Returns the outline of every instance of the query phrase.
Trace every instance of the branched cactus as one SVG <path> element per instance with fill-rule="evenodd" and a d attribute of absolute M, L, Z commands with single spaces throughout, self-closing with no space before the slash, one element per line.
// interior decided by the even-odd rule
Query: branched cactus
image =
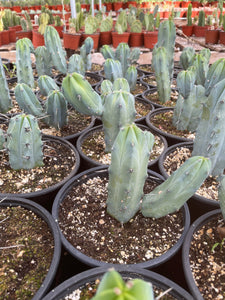
<path fill-rule="evenodd" d="M 33 88 L 34 86 L 34 79 L 32 66 L 31 57 L 31 53 L 34 53 L 34 49 L 31 40 L 27 38 L 22 38 L 24 39 L 19 39 L 16 43 L 16 63 L 17 77 L 18 83 L 25 83 L 29 85 L 29 86 Z"/>
<path fill-rule="evenodd" d="M 100 26 L 100 32 L 104 32 L 111 31 L 113 26 L 113 20 L 111 16 L 109 16 L 105 18 L 101 21 Z"/>
<path fill-rule="evenodd" d="M 152 31 L 150 32 L 154 31 L 154 15 L 151 13 L 145 13 L 144 18 L 144 24 L 146 31 Z"/>
<path fill-rule="evenodd" d="M 15 94 L 16 100 L 18 104 L 23 111 L 28 114 L 35 115 L 33 116 L 39 117 L 43 116 L 43 109 L 39 101 L 31 88 L 27 85 L 23 83 L 19 84 L 18 83 L 15 89 Z"/>
<path fill-rule="evenodd" d="M 42 95 L 45 96 L 46 96 L 50 93 L 49 92 L 54 90 L 59 91 L 60 89 L 56 83 L 54 79 L 53 80 L 50 76 L 44 75 L 43 75 L 38 78 L 38 86 Z"/>
<path fill-rule="evenodd" d="M 224 155 L 225 149 L 225 134 L 224 136 L 225 128 L 224 116 L 225 114 L 225 78 L 223 80 L 217 83 L 212 89 L 209 95 L 206 103 L 203 107 L 202 117 L 196 131 L 192 155 L 202 155 L 206 157 L 210 158 L 212 164 L 210 172 L 212 176 L 221 176 L 225 168 L 225 159 Z"/>
<path fill-rule="evenodd" d="M 60 91 L 54 90 L 49 92 L 47 99 L 45 103 L 45 112 L 46 110 L 47 117 L 42 120 L 47 123 L 49 126 L 53 126 L 57 129 L 63 128 L 62 127 L 67 124 L 67 103 L 63 95 Z"/>
<path fill-rule="evenodd" d="M 148 194 L 144 195 L 142 203 L 141 212 L 146 217 L 160 218 L 174 212 L 182 207 L 184 204 L 200 187 L 209 174 L 211 165 L 210 159 L 200 156 L 193 156 L 187 160 L 182 164 L 180 168 L 173 172 L 171 176 L 165 181 Z"/>
<path fill-rule="evenodd" d="M 133 300 L 137 299 L 154 300 L 153 289 L 151 284 L 141 279 L 135 279 L 131 280 L 126 283 L 123 280 L 123 279 L 119 273 L 113 269 L 111 269 L 106 273 L 105 273 L 98 287 L 95 296 L 91 299 L 94 300 L 110 299 L 119 300 Z"/>
<path fill-rule="evenodd" d="M 72 73 L 74 74 L 68 74 L 64 79 L 62 85 L 62 90 L 64 95 L 67 100 L 75 109 L 81 113 L 89 115 L 101 116 L 103 111 L 102 101 L 100 96 L 95 92 L 89 82 L 85 80 L 85 78 L 81 75 L 77 73 Z"/>
<path fill-rule="evenodd" d="M 132 124 L 121 129 L 114 142 L 111 157 L 111 164 L 109 168 L 109 180 L 108 189 L 107 208 L 107 212 L 120 222 L 125 223 L 133 217 L 140 208 L 140 201 L 143 194 L 143 188 L 147 175 L 147 166 L 151 149 L 154 143 L 154 136 L 148 131 L 143 131 L 134 124 Z"/>
<path fill-rule="evenodd" d="M 43 158 L 42 147 L 41 134 L 40 130 L 38 126 L 37 120 L 34 116 L 30 115 L 17 115 L 10 119 L 9 126 L 7 132 L 7 141 L 6 146 L 8 151 L 9 157 L 9 161 L 11 168 L 16 170 L 21 169 L 31 169 L 43 165 Z"/>
<path fill-rule="evenodd" d="M 219 59 L 212 64 L 209 69 L 207 75 L 205 82 L 206 95 L 207 97 L 210 93 L 212 88 L 220 81 L 225 78 L 225 60 L 224 58 L 220 58 L 222 59 Z"/>
<path fill-rule="evenodd" d="M 85 64 L 82 58 L 79 54 L 74 54 L 69 58 L 68 69 L 68 73 L 70 73 L 70 74 L 75 72 L 80 74 L 84 76 L 85 74 Z"/>
<path fill-rule="evenodd" d="M 52 26 L 47 26 L 45 31 L 44 34 L 45 44 L 48 51 L 51 57 L 53 64 L 58 70 L 64 74 L 68 73 L 67 72 L 66 52 L 64 50 L 62 46 L 60 38 L 58 33 L 56 29 Z"/>
<path fill-rule="evenodd" d="M 181 67 L 185 70 L 187 70 L 191 65 L 192 67 L 195 55 L 195 51 L 193 47 L 188 47 L 184 48 L 180 56 L 180 58 L 179 62 Z"/>
<path fill-rule="evenodd" d="M 35 49 L 35 54 L 36 64 L 36 68 L 39 76 L 44 75 L 52 76 L 52 65 L 51 56 L 45 46 L 40 46 Z"/>
<path fill-rule="evenodd" d="M 1 113 L 5 113 L 12 107 L 12 103 L 11 99 L 7 82 L 4 69 L 1 58 L 0 59 L 0 92 L 1 90 L 0 97 L 0 111 Z"/>
<path fill-rule="evenodd" d="M 167 52 L 165 48 L 163 47 L 156 47 L 158 48 L 154 48 L 153 52 L 152 63 L 154 69 L 157 85 L 157 89 L 159 100 L 161 103 L 165 103 L 170 100 L 171 94 L 171 83 L 169 69 L 168 64 L 169 64 Z"/>

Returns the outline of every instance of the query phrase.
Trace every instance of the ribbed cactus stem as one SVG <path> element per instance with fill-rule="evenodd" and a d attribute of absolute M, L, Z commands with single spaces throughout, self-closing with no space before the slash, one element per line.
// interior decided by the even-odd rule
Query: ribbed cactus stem
<path fill-rule="evenodd" d="M 37 117 L 39 117 L 43 116 L 43 109 L 39 101 L 33 91 L 29 86 L 24 83 L 20 83 L 22 84 L 17 84 L 17 85 L 14 91 L 15 93 L 15 97 L 17 102 L 20 107 L 25 113 L 33 115 Z"/>
<path fill-rule="evenodd" d="M 5 136 L 4 132 L 0 127 L 0 150 L 3 150 L 4 148 L 5 140 Z"/>
<path fill-rule="evenodd" d="M 136 89 L 137 77 L 138 76 L 136 67 L 134 66 L 130 66 L 127 70 L 125 74 L 125 77 L 128 82 L 130 86 L 130 90 L 132 91 Z"/>
<path fill-rule="evenodd" d="M 196 69 L 193 67 L 192 67 L 187 70 L 180 71 L 177 77 L 177 87 L 179 92 L 182 96 L 182 97 L 186 99 L 190 94 L 194 86 L 196 78 Z"/>
<path fill-rule="evenodd" d="M 38 126 L 37 120 L 34 116 L 30 115 L 17 115 L 10 119 L 9 126 L 7 132 L 7 142 L 6 146 L 8 151 L 9 157 L 9 161 L 11 168 L 16 170 L 21 169 L 31 169 L 43 165 L 43 158 L 42 147 L 41 134 L 40 130 Z"/>
<path fill-rule="evenodd" d="M 192 66 L 195 55 L 195 51 L 193 47 L 187 47 L 185 48 L 184 48 L 180 56 L 180 58 L 179 62 L 181 66 L 184 70 L 186 70 L 191 66 Z"/>
<path fill-rule="evenodd" d="M 104 63 L 104 68 L 105 78 L 113 82 L 115 79 L 125 77 L 123 76 L 122 67 L 120 61 L 108 58 Z"/>
<path fill-rule="evenodd" d="M 89 82 L 81 75 L 77 73 L 72 73 L 74 74 L 68 74 L 64 79 L 62 83 L 62 90 L 66 100 L 79 112 L 84 114 L 89 115 L 101 116 L 103 112 L 103 107 L 101 98 L 93 89 Z"/>
<path fill-rule="evenodd" d="M 220 81 L 225 78 L 225 59 L 223 58 L 219 58 L 221 59 L 216 60 L 209 68 L 205 82 L 206 94 L 207 97 L 210 93 L 212 88 Z"/>
<path fill-rule="evenodd" d="M 52 26 L 47 26 L 44 33 L 45 44 L 48 51 L 51 56 L 51 61 L 52 59 L 53 64 L 58 70 L 64 74 L 68 73 L 67 72 L 66 52 L 65 51 L 62 46 L 62 44 L 58 33 L 56 29 Z"/>
<path fill-rule="evenodd" d="M 42 95 L 45 96 L 47 96 L 48 95 L 50 91 L 56 90 L 59 91 L 60 89 L 59 87 L 54 80 L 54 79 L 49 76 L 45 75 L 43 75 L 38 78 L 38 86 Z"/>
<path fill-rule="evenodd" d="M 67 124 L 67 103 L 63 95 L 60 91 L 51 91 L 48 95 L 47 99 L 45 103 L 45 108 L 47 116 L 44 120 L 49 126 L 52 126 L 56 128 L 56 129 L 60 129 Z"/>
<path fill-rule="evenodd" d="M 85 74 L 85 64 L 82 58 L 79 54 L 74 54 L 69 58 L 68 69 L 68 73 L 73 73 L 75 72 L 80 74 L 84 76 Z"/>
<path fill-rule="evenodd" d="M 44 75 L 52 76 L 52 65 L 51 56 L 47 50 L 48 49 L 44 46 L 40 46 L 35 49 L 35 50 L 36 68 L 39 76 Z"/>
<path fill-rule="evenodd" d="M 176 211 L 181 208 L 184 204 L 200 187 L 209 174 L 211 165 L 210 159 L 200 156 L 193 156 L 184 162 L 176 171 L 172 173 L 168 179 L 154 189 L 151 193 L 144 195 L 141 210 L 142 214 L 146 217 L 160 218 Z"/>
<path fill-rule="evenodd" d="M 80 54 L 84 62 L 86 71 L 91 70 L 92 63 L 91 58 L 91 52 L 93 48 L 94 43 L 92 38 L 91 37 L 87 37 L 84 42 L 82 46 L 80 48 Z"/>
<path fill-rule="evenodd" d="M 100 48 L 102 49 L 100 50 L 105 60 L 109 58 L 114 59 L 115 59 L 115 53 L 112 48 L 113 47 L 111 47 L 108 45 L 104 45 Z"/>
<path fill-rule="evenodd" d="M 194 59 L 193 66 L 197 67 L 196 68 L 196 79 L 195 83 L 196 85 L 200 85 L 204 86 L 205 84 L 206 79 L 209 67 L 208 58 L 202 54 L 198 53 L 200 54 L 196 54 Z"/>
<path fill-rule="evenodd" d="M 22 38 L 24 39 L 19 39 L 16 43 L 16 61 L 17 79 L 18 83 L 25 83 L 31 87 L 33 88 L 34 86 L 34 79 L 32 66 L 31 55 L 34 51 L 33 45 L 30 39 L 26 38 Z"/>
<path fill-rule="evenodd" d="M 1 58 L 0 59 L 0 95 L 0 112 L 2 113 L 6 113 L 12 106 L 12 102 L 9 91 L 8 84 L 6 78 L 4 69 Z"/>
<path fill-rule="evenodd" d="M 136 213 L 140 207 L 140 201 L 143 194 L 143 188 L 147 175 L 147 166 L 151 149 L 154 143 L 154 136 L 148 131 L 143 131 L 134 124 L 132 124 L 121 129 L 117 136 L 112 149 L 111 158 L 111 164 L 109 168 L 109 180 L 108 189 L 107 208 L 107 212 L 119 221 L 119 222 L 124 223 L 128 222 Z"/>

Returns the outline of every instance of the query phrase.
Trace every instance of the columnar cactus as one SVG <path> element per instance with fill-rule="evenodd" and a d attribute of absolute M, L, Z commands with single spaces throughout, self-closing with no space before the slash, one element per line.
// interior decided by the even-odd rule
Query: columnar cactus
<path fill-rule="evenodd" d="M 63 128 L 62 127 L 67 124 L 67 103 L 63 95 L 60 91 L 54 90 L 49 92 L 47 99 L 45 103 L 45 109 L 47 116 L 44 120 L 49 126 L 53 126 L 57 129 Z"/>
<path fill-rule="evenodd" d="M 2 129 L 0 127 L 0 150 L 3 150 L 4 149 L 5 139 L 5 135 Z"/>
<path fill-rule="evenodd" d="M 34 86 L 34 79 L 32 66 L 31 57 L 31 53 L 34 53 L 34 49 L 31 40 L 27 38 L 22 38 L 24 39 L 19 39 L 16 43 L 16 63 L 17 77 L 18 83 L 25 83 L 29 85 L 29 86 L 33 88 Z"/>
<path fill-rule="evenodd" d="M 111 47 L 108 45 L 103 45 L 101 49 L 101 52 L 105 60 L 109 58 L 111 59 L 115 59 L 115 53 L 112 48 L 113 47 Z"/>
<path fill-rule="evenodd" d="M 207 76 L 205 82 L 206 96 L 208 96 L 209 95 L 212 88 L 220 81 L 225 78 L 225 60 L 224 58 L 220 58 L 211 65 L 208 71 Z"/>
<path fill-rule="evenodd" d="M 191 66 L 192 66 L 195 55 L 195 51 L 193 47 L 187 47 L 185 48 L 184 48 L 180 56 L 180 58 L 179 62 L 181 67 L 185 70 L 186 70 Z"/>
<path fill-rule="evenodd" d="M 54 79 L 49 76 L 45 75 L 43 75 L 38 78 L 38 86 L 42 95 L 45 96 L 46 96 L 50 93 L 49 92 L 54 90 L 59 91 L 60 89 L 54 80 Z"/>
<path fill-rule="evenodd" d="M 187 25 L 190 26 L 192 25 L 192 5 L 191 2 L 188 6 L 187 15 Z"/>
<path fill-rule="evenodd" d="M 157 89 L 159 100 L 161 103 L 165 103 L 170 100 L 171 94 L 171 83 L 169 70 L 168 65 L 169 63 L 168 58 L 168 54 L 165 48 L 163 47 L 156 47 L 158 48 L 154 48 L 153 52 L 152 63 L 154 69 L 157 85 Z"/>
<path fill-rule="evenodd" d="M 137 79 L 138 73 L 137 75 L 137 70 L 135 66 L 130 66 L 127 70 L 125 74 L 125 77 L 128 82 L 130 86 L 130 90 L 133 91 L 136 87 Z"/>
<path fill-rule="evenodd" d="M 121 64 L 119 60 L 116 60 L 109 58 L 105 60 L 104 67 L 105 78 L 113 82 L 114 80 L 118 78 L 122 78 L 123 76 L 122 68 Z"/>
<path fill-rule="evenodd" d="M 45 44 L 48 51 L 51 57 L 52 62 L 55 67 L 61 72 L 66 75 L 67 71 L 66 53 L 64 50 L 62 46 L 60 38 L 58 33 L 56 29 L 52 26 L 47 26 L 44 33 Z"/>
<path fill-rule="evenodd" d="M 30 115 L 17 115 L 10 119 L 9 126 L 7 132 L 7 141 L 6 146 L 8 151 L 9 157 L 9 161 L 11 168 L 16 170 L 21 169 L 31 169 L 35 167 L 43 165 L 43 159 L 42 146 L 41 133 L 38 126 L 37 120 L 34 116 Z"/>
<path fill-rule="evenodd" d="M 131 32 L 140 33 L 142 32 L 142 24 L 140 20 L 137 19 L 132 22 L 130 30 Z"/>
<path fill-rule="evenodd" d="M 208 58 L 207 56 L 203 55 L 203 53 L 198 53 L 200 54 L 196 54 L 193 62 L 193 66 L 197 67 L 196 68 L 196 79 L 195 83 L 198 85 L 200 85 L 204 86 L 205 84 L 206 79 L 209 67 L 209 63 Z"/>
<path fill-rule="evenodd" d="M 10 95 L 8 86 L 6 78 L 4 69 L 1 58 L 0 59 L 0 92 L 1 90 L 0 97 L 0 112 L 2 113 L 6 113 L 12 106 L 12 101 Z"/>
<path fill-rule="evenodd" d="M 153 289 L 151 283 L 145 281 L 141 279 L 135 279 L 131 280 L 126 283 L 124 282 L 122 277 L 116 270 L 111 269 L 106 273 L 105 273 L 98 287 L 95 296 L 91 299 L 94 300 L 110 299 L 119 300 L 132 300 L 137 299 L 154 300 Z"/>
<path fill-rule="evenodd" d="M 202 155 L 206 157 L 210 158 L 212 164 L 210 172 L 212 176 L 221 176 L 225 168 L 225 159 L 224 155 L 225 149 L 225 134 L 224 136 L 225 128 L 224 116 L 225 114 L 225 78 L 223 80 L 217 83 L 212 89 L 208 97 L 207 101 L 203 107 L 202 117 L 196 131 L 196 137 L 195 137 L 192 155 Z"/>
<path fill-rule="evenodd" d="M 148 131 L 143 131 L 134 124 L 123 127 L 119 132 L 114 142 L 111 157 L 111 164 L 109 168 L 109 180 L 108 189 L 107 208 L 107 212 L 120 222 L 125 223 L 133 217 L 140 208 L 140 201 L 143 194 L 143 188 L 147 175 L 147 166 L 151 150 L 154 143 L 154 136 Z"/>
<path fill-rule="evenodd" d="M 103 111 L 102 101 L 100 96 L 95 92 L 89 82 L 81 75 L 77 73 L 72 73 L 74 74 L 68 74 L 64 79 L 62 83 L 62 90 L 64 95 L 66 99 L 75 109 L 81 113 L 89 115 L 101 116 Z"/>
<path fill-rule="evenodd" d="M 75 72 L 80 74 L 84 76 L 85 74 L 85 64 L 82 58 L 79 54 L 74 54 L 69 58 L 68 69 L 68 73 L 73 73 Z"/>
<path fill-rule="evenodd" d="M 205 26 L 205 12 L 202 10 L 199 11 L 198 22 L 198 26 Z"/>
<path fill-rule="evenodd" d="M 51 56 L 47 50 L 48 49 L 44 46 L 40 46 L 36 48 L 34 54 L 35 54 L 36 64 L 36 68 L 39 76 L 44 75 L 52 76 L 52 67 Z"/>
<path fill-rule="evenodd" d="M 210 159 L 200 156 L 193 156 L 187 160 L 182 164 L 180 168 L 173 172 L 168 179 L 158 186 L 151 192 L 148 194 L 144 195 L 141 210 L 142 214 L 146 217 L 160 218 L 176 211 L 197 191 L 209 174 L 211 165 Z"/>
<path fill-rule="evenodd" d="M 91 37 L 87 37 L 84 42 L 82 46 L 80 48 L 80 54 L 83 60 L 85 65 L 85 69 L 88 71 L 89 70 L 91 70 L 92 63 L 91 58 L 91 52 L 93 48 L 94 43 L 92 38 Z"/>
<path fill-rule="evenodd" d="M 33 91 L 27 84 L 23 83 L 19 84 L 18 83 L 15 89 L 15 94 L 16 100 L 18 104 L 23 111 L 28 114 L 35 115 L 33 116 L 39 117 L 43 116 L 43 109 L 39 101 Z"/>

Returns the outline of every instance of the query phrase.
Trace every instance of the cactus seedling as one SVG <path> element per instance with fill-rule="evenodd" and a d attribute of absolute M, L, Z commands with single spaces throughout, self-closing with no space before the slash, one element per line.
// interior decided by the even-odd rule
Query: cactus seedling
<path fill-rule="evenodd" d="M 105 273 L 98 287 L 95 296 L 91 300 L 102 300 L 106 299 L 123 300 L 139 300 L 143 299 L 148 300 L 154 300 L 153 289 L 151 283 L 146 282 L 141 279 L 135 279 L 128 281 L 126 284 L 123 279 L 119 273 L 113 269 L 112 269 Z"/>

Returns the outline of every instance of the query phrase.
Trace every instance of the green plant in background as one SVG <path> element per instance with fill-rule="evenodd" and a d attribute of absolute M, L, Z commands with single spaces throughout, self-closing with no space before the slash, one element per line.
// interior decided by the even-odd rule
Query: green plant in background
<path fill-rule="evenodd" d="M 154 19 L 154 15 L 151 13 L 146 13 L 144 16 L 144 22 L 145 30 L 147 31 L 151 31 L 151 32 L 155 30 L 155 26 L 154 26 L 155 24 Z"/>
<path fill-rule="evenodd" d="M 70 18 L 69 21 L 69 32 L 72 33 L 78 33 L 83 25 L 84 23 L 84 16 L 82 11 L 78 13 L 77 12 L 76 18 Z"/>
<path fill-rule="evenodd" d="M 4 67 L 2 63 L 1 57 L 0 59 L 0 91 L 1 89 L 0 98 L 0 112 L 2 113 L 6 113 L 12 106 L 12 102 L 9 91 L 8 85 L 5 74 Z"/>
<path fill-rule="evenodd" d="M 115 27 L 116 33 L 117 31 L 120 35 L 121 34 L 127 31 L 128 26 L 127 15 L 126 10 L 121 10 L 119 14 L 116 21 Z"/>
<path fill-rule="evenodd" d="M 97 18 L 90 15 L 88 15 L 85 19 L 85 30 L 84 28 L 85 34 L 92 34 L 96 33 L 98 28 L 99 28 L 99 23 Z"/>
<path fill-rule="evenodd" d="M 51 76 L 52 74 L 52 65 L 51 56 L 49 52 L 45 46 L 40 46 L 36 48 L 34 53 L 35 55 L 36 63 L 36 67 L 38 75 L 38 76 L 45 75 Z"/>
<path fill-rule="evenodd" d="M 136 19 L 132 24 L 130 28 L 130 32 L 139 33 L 143 32 L 142 31 L 142 24 L 140 20 Z"/>
<path fill-rule="evenodd" d="M 191 2 L 188 6 L 187 15 L 187 24 L 188 26 L 192 26 L 192 5 Z"/>
<path fill-rule="evenodd" d="M 205 26 L 205 13 L 202 9 L 199 13 L 198 20 L 198 26 L 203 26 L 201 27 Z"/>
<path fill-rule="evenodd" d="M 113 20 L 111 15 L 110 15 L 105 18 L 103 18 L 100 24 L 100 32 L 104 32 L 111 31 L 113 26 Z"/>
<path fill-rule="evenodd" d="M 20 16 L 15 12 L 9 9 L 5 9 L 3 12 L 3 16 L 2 18 L 4 26 L 4 28 L 12 27 L 16 25 L 20 25 Z"/>
<path fill-rule="evenodd" d="M 150 300 L 154 300 L 153 289 L 151 284 L 141 279 L 135 279 L 131 280 L 126 283 L 118 272 L 111 268 L 107 273 L 105 273 L 98 287 L 95 296 L 91 299 L 94 300 L 112 299 L 117 300 L 134 300 L 141 299 Z"/>
<path fill-rule="evenodd" d="M 34 79 L 32 65 L 31 57 L 31 53 L 34 53 L 34 48 L 32 43 L 30 39 L 26 38 L 22 38 L 24 39 L 19 39 L 16 43 L 16 63 L 17 79 L 18 83 L 25 83 L 29 85 L 30 87 L 34 87 L 35 84 Z"/>
<path fill-rule="evenodd" d="M 213 25 L 213 15 L 208 15 L 206 19 L 206 25 L 211 26 Z"/>
<path fill-rule="evenodd" d="M 61 26 L 63 23 L 59 15 L 55 15 L 57 16 L 54 16 L 54 25 L 57 26 Z"/>
<path fill-rule="evenodd" d="M 39 25 L 38 32 L 42 34 L 43 35 L 48 24 L 49 24 L 49 20 L 50 20 L 49 14 L 45 13 L 42 13 L 39 17 Z"/>

